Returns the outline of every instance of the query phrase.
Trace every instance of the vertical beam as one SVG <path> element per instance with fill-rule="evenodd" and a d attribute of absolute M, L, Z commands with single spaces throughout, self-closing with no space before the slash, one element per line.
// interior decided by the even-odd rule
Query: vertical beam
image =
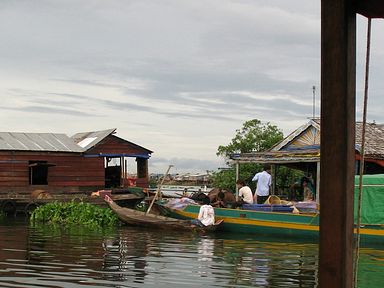
<path fill-rule="evenodd" d="M 235 165 L 236 171 L 236 184 L 239 179 L 240 170 L 239 167 L 239 163 L 237 160 Z M 236 189 L 235 187 L 236 191 L 234 192 L 236 192 L 235 197 L 236 201 L 239 201 L 239 190 L 237 186 L 238 185 L 235 185 Z"/>
<path fill-rule="evenodd" d="M 319 205 L 320 203 L 320 180 L 321 182 L 320 173 L 320 162 L 316 162 L 316 189 L 315 187 L 316 191 L 316 201 Z"/>
<path fill-rule="evenodd" d="M 271 167 L 272 183 L 272 188 L 271 195 L 275 195 L 276 187 L 276 168 L 277 168 L 275 164 L 272 164 Z"/>
<path fill-rule="evenodd" d="M 123 156 L 120 156 L 120 187 L 124 187 L 124 173 L 125 173 L 124 169 L 125 169 L 124 165 Z"/>
<path fill-rule="evenodd" d="M 355 96 L 356 16 L 353 6 L 353 0 L 322 0 L 321 23 L 321 146 L 321 185 L 320 202 L 322 203 L 320 217 L 319 282 L 321 287 L 334 288 L 350 288 L 353 284 L 353 203 L 354 167 L 355 119 Z"/>
<path fill-rule="evenodd" d="M 125 187 L 129 186 L 128 179 L 128 161 L 124 156 L 124 168 L 125 166 L 124 173 L 124 183 L 123 187 Z"/>

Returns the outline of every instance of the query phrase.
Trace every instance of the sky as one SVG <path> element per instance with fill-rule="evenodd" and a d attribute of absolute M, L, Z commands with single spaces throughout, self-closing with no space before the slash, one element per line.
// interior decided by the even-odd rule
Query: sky
<path fill-rule="evenodd" d="M 2 102 L 0 106 L 0 132 L 15 132 L 64 133 L 70 136 L 79 132 L 94 131 L 116 128 L 118 136 L 153 151 L 149 164 L 149 173 L 164 173 L 169 165 L 174 165 L 171 173 L 200 173 L 225 167 L 225 160 L 216 156 L 219 145 L 228 145 L 246 120 L 256 119 L 276 125 L 287 135 L 306 122 L 312 115 L 314 94 L 316 117 L 320 114 L 320 0 L 82 0 L 18 0 L 1 0 L 0 5 L 0 93 Z M 381 20 L 374 20 L 372 26 L 372 40 L 368 120 L 384 123 L 381 73 L 384 68 L 384 26 Z M 367 19 L 357 15 L 357 120 L 361 119 Z"/>

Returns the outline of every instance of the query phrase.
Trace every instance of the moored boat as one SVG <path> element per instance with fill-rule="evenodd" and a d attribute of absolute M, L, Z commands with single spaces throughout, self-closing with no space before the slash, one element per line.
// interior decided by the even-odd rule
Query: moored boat
<path fill-rule="evenodd" d="M 232 232 L 256 233 L 258 234 L 279 236 L 284 235 L 298 236 L 303 237 L 316 238 L 319 230 L 319 214 L 299 214 L 275 212 L 267 212 L 241 209 L 221 208 L 214 208 L 216 219 L 224 220 L 223 226 L 222 230 Z M 159 204 L 164 215 L 180 219 L 193 219 L 197 218 L 200 206 L 196 205 L 187 205 L 181 208 L 172 208 L 160 203 Z"/>
<path fill-rule="evenodd" d="M 317 240 L 319 236 L 320 222 L 320 213 L 300 213 L 300 214 L 281 212 L 267 211 L 261 211 L 241 209 L 219 208 L 215 208 L 215 218 L 224 220 L 222 231 L 253 233 L 260 235 L 268 236 L 287 237 L 301 239 L 310 239 Z M 363 180 L 362 211 L 361 225 L 359 231 L 362 243 L 384 243 L 384 175 L 366 175 Z M 199 212 L 199 206 L 190 204 L 174 208 L 168 206 L 164 203 L 158 203 L 163 214 L 176 218 L 183 219 L 192 219 L 196 218 Z M 355 210 L 357 212 L 357 188 L 358 180 L 356 177 Z M 356 216 L 355 217 L 355 223 L 357 223 Z M 355 228 L 355 234 L 358 229 Z"/>
<path fill-rule="evenodd" d="M 154 228 L 179 230 L 198 231 L 214 231 L 218 229 L 221 225 L 223 221 L 221 220 L 218 221 L 213 225 L 202 227 L 198 227 L 191 224 L 191 221 L 187 220 L 182 220 L 175 218 L 167 217 L 148 213 L 120 206 L 115 203 L 107 194 L 104 199 L 110 207 L 116 214 L 120 220 L 129 225 L 145 227 L 150 227 Z"/>

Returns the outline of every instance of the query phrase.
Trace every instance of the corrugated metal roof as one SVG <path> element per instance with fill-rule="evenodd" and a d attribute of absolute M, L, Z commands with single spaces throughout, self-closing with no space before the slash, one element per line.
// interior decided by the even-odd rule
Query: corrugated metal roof
<path fill-rule="evenodd" d="M 86 151 L 93 147 L 106 137 L 115 132 L 116 128 L 105 130 L 99 131 L 85 132 L 74 134 L 76 135 L 71 136 L 72 141 L 73 141 L 83 149 L 83 151 Z"/>
<path fill-rule="evenodd" d="M 114 129 L 110 129 L 101 131 L 97 131 L 78 133 L 71 137 L 64 134 L 54 133 L 34 133 L 12 132 L 0 132 L 0 150 L 31 151 L 67 152 L 84 152 L 94 146 L 106 137 L 116 131 L 115 127 Z"/>
<path fill-rule="evenodd" d="M 50 133 L 33 133 L 11 132 L 0 132 L 0 150 L 7 150 L 30 151 L 43 151 L 66 152 L 80 152 L 84 151 L 83 148 L 76 144 L 71 138 L 64 134 Z"/>

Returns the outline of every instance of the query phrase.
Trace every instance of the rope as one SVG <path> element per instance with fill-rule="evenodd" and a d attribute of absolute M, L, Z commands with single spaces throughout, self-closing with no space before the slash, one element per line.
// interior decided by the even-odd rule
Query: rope
<path fill-rule="evenodd" d="M 360 246 L 360 236 L 361 214 L 362 190 L 362 186 L 364 170 L 365 163 L 364 159 L 365 153 L 365 137 L 366 127 L 367 109 L 368 91 L 369 73 L 369 69 L 371 38 L 371 18 L 368 18 L 367 35 L 366 61 L 365 74 L 364 100 L 363 111 L 363 120 L 361 141 L 362 145 L 361 146 L 361 153 L 360 151 L 361 156 L 359 174 L 359 183 L 358 200 L 357 227 L 356 229 L 357 239 L 355 256 L 354 271 L 354 287 L 357 287 L 357 279 L 359 258 Z"/>

